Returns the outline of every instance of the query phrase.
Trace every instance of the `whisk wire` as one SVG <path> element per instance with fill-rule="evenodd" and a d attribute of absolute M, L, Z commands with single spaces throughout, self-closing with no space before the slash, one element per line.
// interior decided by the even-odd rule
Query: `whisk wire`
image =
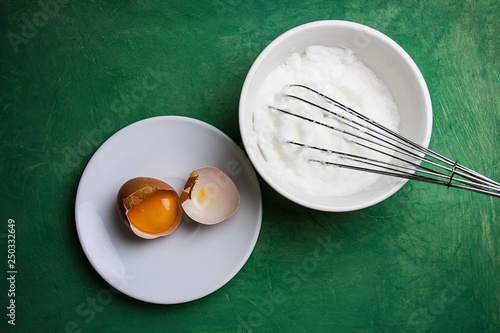
<path fill-rule="evenodd" d="M 305 98 L 289 93 L 283 94 L 284 97 L 295 100 L 322 112 L 324 116 L 335 119 L 339 125 L 329 124 L 291 111 L 286 109 L 269 106 L 272 110 L 330 129 L 343 135 L 345 140 L 356 145 L 391 158 L 404 164 L 390 162 L 369 157 L 352 154 L 322 147 L 312 146 L 300 142 L 288 140 L 287 143 L 306 149 L 312 149 L 329 154 L 334 154 L 344 160 L 360 164 L 364 166 L 327 161 L 314 158 L 308 160 L 326 165 L 401 178 L 431 183 L 478 192 L 500 198 L 500 183 L 461 165 L 459 163 L 420 145 L 373 120 L 318 91 L 304 85 L 292 84 L 287 86 L 311 93 L 314 97 L 347 113 L 349 117 L 331 109 Z M 343 124 L 347 129 L 340 128 Z"/>
<path fill-rule="evenodd" d="M 429 157 L 432 157 L 442 162 L 453 165 L 453 169 L 458 169 L 466 173 L 460 175 L 467 178 L 472 176 L 475 180 L 486 184 L 490 183 L 500 187 L 500 183 L 495 181 L 464 166 L 459 164 L 452 160 L 440 154 L 422 146 L 382 125 L 367 117 L 353 109 L 350 108 L 324 94 L 304 85 L 296 84 L 292 84 L 288 87 L 293 87 L 302 88 L 319 96 L 333 105 L 341 109 L 350 114 L 355 116 L 376 127 L 383 131 L 379 133 L 385 136 L 383 132 L 387 133 L 399 140 L 398 143 L 407 143 L 411 148 L 423 153 Z M 324 111 L 334 114 L 336 112 L 323 108 Z"/>

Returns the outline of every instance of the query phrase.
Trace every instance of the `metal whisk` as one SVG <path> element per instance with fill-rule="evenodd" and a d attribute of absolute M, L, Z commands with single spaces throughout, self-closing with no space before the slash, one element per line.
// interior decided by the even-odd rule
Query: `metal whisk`
<path fill-rule="evenodd" d="M 325 157 L 332 155 L 338 156 L 342 162 L 334 161 L 329 161 L 325 158 L 320 159 L 312 158 L 308 161 L 325 165 L 402 178 L 469 190 L 500 198 L 500 184 L 454 161 L 420 145 L 352 109 L 313 89 L 303 85 L 293 84 L 288 87 L 293 88 L 302 94 L 284 93 L 284 98 L 297 101 L 300 105 L 317 110 L 322 112 L 324 116 L 335 120 L 337 125 L 328 124 L 323 122 L 284 108 L 269 106 L 271 109 L 316 125 L 325 127 L 339 133 L 349 142 L 370 152 L 370 157 L 357 155 L 325 147 L 319 147 L 292 140 L 286 140 L 286 143 L 300 147 L 326 153 Z M 315 98 L 305 98 L 298 96 L 305 93 Z M 381 158 L 373 158 L 374 153 L 380 154 Z M 312 102 L 311 99 L 316 99 L 320 102 Z"/>

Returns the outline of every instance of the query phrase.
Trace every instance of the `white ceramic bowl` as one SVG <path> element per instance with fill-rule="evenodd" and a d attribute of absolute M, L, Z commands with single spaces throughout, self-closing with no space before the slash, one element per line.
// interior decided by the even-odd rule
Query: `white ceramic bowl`
<path fill-rule="evenodd" d="M 288 58 L 291 53 L 304 51 L 309 45 L 320 45 L 334 47 L 347 47 L 387 85 L 398 108 L 401 120 L 399 132 L 425 147 L 429 144 L 432 127 L 432 109 L 430 97 L 424 78 L 413 60 L 398 44 L 382 33 L 363 25 L 346 21 L 318 21 L 299 26 L 284 33 L 268 45 L 257 58 L 248 73 L 242 89 L 239 108 L 239 125 L 244 146 L 256 170 L 269 185 L 285 197 L 303 206 L 324 211 L 350 211 L 365 208 L 380 202 L 395 193 L 405 184 L 405 180 L 395 178 L 383 177 L 368 189 L 352 195 L 337 197 L 309 196 L 284 181 L 276 178 L 261 153 L 257 145 L 256 135 L 253 129 L 252 117 L 259 89 L 267 75 Z"/>

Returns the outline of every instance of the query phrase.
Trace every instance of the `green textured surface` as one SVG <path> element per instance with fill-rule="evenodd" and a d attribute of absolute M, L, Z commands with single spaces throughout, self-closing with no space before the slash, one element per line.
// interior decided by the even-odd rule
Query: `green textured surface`
<path fill-rule="evenodd" d="M 428 84 L 434 108 L 434 124 L 431 148 L 493 178 L 500 179 L 499 157 L 500 139 L 499 4 L 497 0 L 375 1 L 243 1 L 239 0 L 187 1 L 93 1 L 71 2 L 47 14 L 37 1 L 0 1 L 0 67 L 0 173 L 2 200 L 0 219 L 0 331 L 25 332 L 168 332 L 172 331 L 311 332 L 500 332 L 500 199 L 419 183 L 409 183 L 391 198 L 371 208 L 349 213 L 325 213 L 303 208 L 284 199 L 261 181 L 264 209 L 262 229 L 254 251 L 246 265 L 228 284 L 209 296 L 186 304 L 167 306 L 144 303 L 118 293 L 103 304 L 87 305 L 109 288 L 87 261 L 78 240 L 74 220 L 74 202 L 77 185 L 86 164 L 100 144 L 120 128 L 147 117 L 171 114 L 198 118 L 219 128 L 240 143 L 237 119 L 239 94 L 248 69 L 261 50 L 278 35 L 299 24 L 322 19 L 343 19 L 365 24 L 383 32 L 402 46 L 415 60 Z M 16 326 L 8 325 L 7 236 L 9 218 L 16 220 Z M 147 92 L 146 98 L 125 102 L 148 74 L 148 67 L 163 73 L 156 88 Z M 326 259 L 315 260 L 315 251 L 322 251 L 321 242 L 332 243 Z M 24 33 L 26 37 L 17 47 L 9 40 Z M 40 27 L 33 31 L 26 22 L 38 21 Z"/>

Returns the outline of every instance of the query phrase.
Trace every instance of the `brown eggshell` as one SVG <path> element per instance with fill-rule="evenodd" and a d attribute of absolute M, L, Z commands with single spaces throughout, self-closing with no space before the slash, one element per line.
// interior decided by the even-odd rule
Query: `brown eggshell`
<path fill-rule="evenodd" d="M 216 224 L 225 220 L 232 216 L 238 208 L 240 199 L 239 192 L 232 180 L 220 170 L 214 167 L 205 167 L 193 171 L 187 181 L 181 194 L 181 202 L 185 213 L 193 220 L 199 223 L 209 225 Z"/>
<path fill-rule="evenodd" d="M 126 225 L 139 237 L 147 239 L 151 239 L 167 235 L 173 232 L 179 224 L 181 219 L 183 210 L 181 204 L 180 199 L 174 188 L 162 181 L 154 178 L 146 177 L 138 177 L 129 180 L 122 185 L 117 195 L 117 205 L 120 216 Z M 172 191 L 175 195 L 178 205 L 178 215 L 175 221 L 170 228 L 160 233 L 154 234 L 147 233 L 138 229 L 132 224 L 130 222 L 127 216 L 127 212 L 133 207 L 140 203 L 141 201 L 159 190 L 164 191 Z"/>

